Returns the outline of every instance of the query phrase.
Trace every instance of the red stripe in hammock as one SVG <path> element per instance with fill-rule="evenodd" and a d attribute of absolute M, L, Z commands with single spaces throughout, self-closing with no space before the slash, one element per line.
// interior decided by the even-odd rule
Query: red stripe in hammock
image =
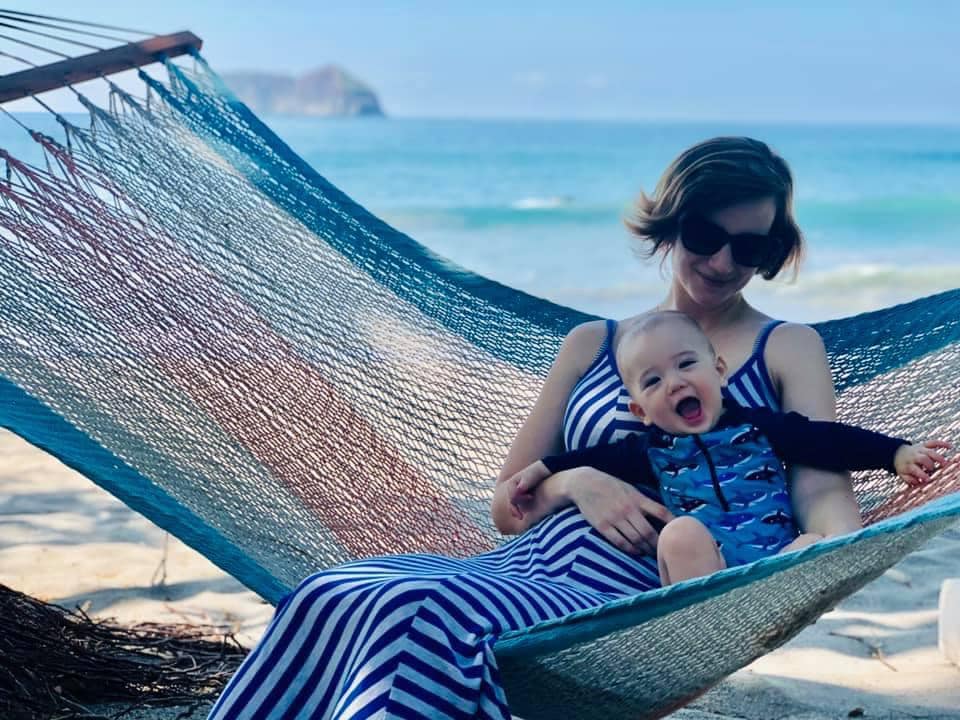
<path fill-rule="evenodd" d="M 164 370 L 166 377 L 236 439 L 316 515 L 348 553 L 357 557 L 400 552 L 435 552 L 459 555 L 475 553 L 492 547 L 488 532 L 472 523 L 463 511 L 404 459 L 285 338 L 276 333 L 260 315 L 158 228 L 133 220 L 122 224 L 104 203 L 81 187 L 84 181 L 120 196 L 109 180 L 70 164 L 69 171 L 77 185 L 49 179 L 7 156 L 14 168 L 37 185 L 38 192 L 29 199 L 35 211 L 49 216 L 64 229 L 64 237 L 79 239 L 93 250 L 85 254 L 56 240 L 48 228 L 26 220 L 11 229 L 47 254 L 60 282 L 67 282 L 78 291 L 93 319 Z M 134 271 L 153 295 L 168 301 L 163 309 L 157 307 L 129 280 Z M 236 350 L 236 338 L 252 340 L 257 360 Z M 0 192 L 24 206 L 26 200 L 0 183 Z M 47 149 L 62 155 L 64 151 L 56 146 Z"/>
<path fill-rule="evenodd" d="M 900 484 L 899 491 L 892 495 L 882 504 L 874 509 L 863 513 L 863 520 L 865 525 L 870 525 L 880 521 L 915 509 L 946 495 L 955 492 L 960 492 L 960 463 L 955 463 L 947 467 L 940 469 L 933 477 L 931 482 L 923 486 L 913 487 L 906 485 L 898 478 L 893 478 L 888 481 Z"/>

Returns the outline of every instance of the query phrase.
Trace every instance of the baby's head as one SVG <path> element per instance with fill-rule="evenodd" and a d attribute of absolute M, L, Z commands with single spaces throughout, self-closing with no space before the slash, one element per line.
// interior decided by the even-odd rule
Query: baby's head
<path fill-rule="evenodd" d="M 644 316 L 622 335 L 617 348 L 616 359 L 621 375 L 631 397 L 628 409 L 647 424 L 652 424 L 671 434 L 697 434 L 712 430 L 723 412 L 722 395 L 726 365 L 696 322 L 686 314 L 675 311 L 655 311 Z"/>

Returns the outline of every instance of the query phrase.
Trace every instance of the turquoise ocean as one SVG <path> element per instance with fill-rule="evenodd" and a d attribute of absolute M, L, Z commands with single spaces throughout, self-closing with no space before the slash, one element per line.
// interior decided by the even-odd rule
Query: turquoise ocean
<path fill-rule="evenodd" d="M 374 119 L 268 118 L 263 119 L 322 175 L 375 214 L 455 263 L 529 293 L 604 316 L 621 317 L 648 308 L 661 299 L 669 267 L 636 258 L 622 221 L 640 190 L 652 191 L 664 167 L 682 149 L 702 139 L 721 134 L 746 134 L 766 141 L 787 159 L 795 174 L 797 217 L 808 241 L 806 259 L 795 281 L 754 279 L 746 295 L 769 315 L 806 322 L 856 314 L 960 286 L 960 127 L 804 126 L 534 120 Z M 33 153 L 28 136 L 8 120 L 0 128 L 1 145 L 18 155 Z M 50 117 L 30 114 L 29 123 L 56 134 Z"/>

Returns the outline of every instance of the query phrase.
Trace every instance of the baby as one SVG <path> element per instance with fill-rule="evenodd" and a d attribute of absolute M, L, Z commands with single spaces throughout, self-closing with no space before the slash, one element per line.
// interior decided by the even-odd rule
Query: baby
<path fill-rule="evenodd" d="M 949 462 L 938 450 L 950 449 L 949 443 L 933 440 L 920 445 L 836 422 L 813 421 L 797 413 L 779 413 L 766 408 L 745 408 L 722 396 L 726 365 L 695 321 L 681 312 L 663 311 L 648 314 L 624 334 L 617 348 L 617 363 L 630 396 L 629 411 L 651 427 L 649 432 L 632 434 L 618 442 L 544 458 L 511 477 L 514 513 L 520 518 L 532 500 L 532 488 L 554 472 L 588 465 L 638 486 L 655 489 L 676 518 L 662 527 L 657 546 L 659 572 L 664 585 L 808 545 L 823 537 L 815 534 L 797 534 L 783 462 L 839 471 L 887 468 L 912 485 L 929 481 L 930 473 Z"/>

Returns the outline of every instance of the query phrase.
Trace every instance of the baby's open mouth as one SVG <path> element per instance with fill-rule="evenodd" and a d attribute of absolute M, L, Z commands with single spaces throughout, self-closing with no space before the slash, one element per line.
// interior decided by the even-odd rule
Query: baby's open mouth
<path fill-rule="evenodd" d="M 688 397 L 681 400 L 676 407 L 676 411 L 683 419 L 689 423 L 695 423 L 701 419 L 702 415 L 702 409 L 701 402 L 696 397 Z"/>

